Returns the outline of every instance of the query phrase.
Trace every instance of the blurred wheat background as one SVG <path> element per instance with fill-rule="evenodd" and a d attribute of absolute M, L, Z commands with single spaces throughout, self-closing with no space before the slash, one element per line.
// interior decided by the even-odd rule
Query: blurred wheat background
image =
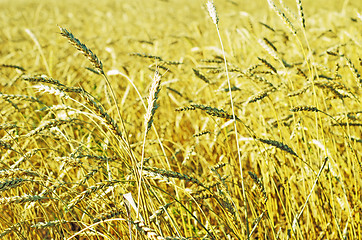
<path fill-rule="evenodd" d="M 337 0 L 330 1 L 214 0 L 219 20 L 217 27 L 210 17 L 205 1 L 183 0 L 85 1 L 70 1 L 0 0 L 0 163 L 0 238 L 9 239 L 362 239 L 361 217 L 362 155 L 362 2 Z"/>

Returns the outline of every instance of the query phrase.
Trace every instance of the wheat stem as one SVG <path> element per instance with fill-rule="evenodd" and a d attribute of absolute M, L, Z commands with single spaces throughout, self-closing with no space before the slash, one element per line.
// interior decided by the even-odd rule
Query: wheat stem
<path fill-rule="evenodd" d="M 239 165 L 241 180 L 242 190 L 244 201 L 245 210 L 246 226 L 246 236 L 248 240 L 249 238 L 249 233 L 248 212 L 248 206 L 247 197 L 244 184 L 243 169 L 241 160 L 240 145 L 239 147 L 238 134 L 234 105 L 231 88 L 231 84 L 229 74 L 225 51 L 219 29 L 219 24 L 218 26 L 219 19 L 217 13 L 216 8 L 213 2 L 209 0 L 207 3 L 207 7 L 209 12 L 209 14 L 213 21 L 215 25 L 216 29 L 219 39 L 223 55 L 225 68 L 226 72 L 229 91 L 229 94 L 231 106 L 234 125 L 235 136 L 237 148 Z M 237 214 L 239 212 L 234 202 L 233 203 L 233 204 L 236 209 Z"/>
<path fill-rule="evenodd" d="M 153 81 L 151 86 L 150 91 L 147 102 L 148 102 L 148 106 L 146 111 L 144 124 L 145 128 L 144 137 L 142 147 L 142 151 L 140 167 L 138 174 L 139 174 L 138 197 L 138 207 L 140 203 L 141 190 L 142 178 L 142 172 L 144 160 L 145 150 L 145 145 L 148 131 L 149 131 L 152 125 L 153 121 L 153 117 L 157 108 L 158 108 L 157 100 L 158 98 L 158 94 L 160 90 L 161 76 L 158 71 L 159 70 L 156 70 Z M 138 211 L 137 216 L 139 213 Z"/>
<path fill-rule="evenodd" d="M 293 223 L 293 229 L 295 228 L 298 223 L 299 226 L 299 219 L 301 216 L 312 194 L 315 187 L 318 182 L 320 176 L 328 160 L 328 157 L 326 157 L 317 175 L 316 179 L 304 204 L 300 212 L 295 217 Z"/>

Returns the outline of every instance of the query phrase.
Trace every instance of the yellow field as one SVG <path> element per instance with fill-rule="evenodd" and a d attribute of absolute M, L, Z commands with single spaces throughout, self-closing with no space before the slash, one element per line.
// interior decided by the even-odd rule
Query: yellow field
<path fill-rule="evenodd" d="M 358 1 L 260 1 L 214 0 L 219 21 L 212 14 L 213 6 L 203 1 L 185 0 L 69 1 L 2 0 L 0 4 L 0 207 L 0 238 L 7 239 L 362 239 L 361 215 L 362 157 L 362 3 Z"/>

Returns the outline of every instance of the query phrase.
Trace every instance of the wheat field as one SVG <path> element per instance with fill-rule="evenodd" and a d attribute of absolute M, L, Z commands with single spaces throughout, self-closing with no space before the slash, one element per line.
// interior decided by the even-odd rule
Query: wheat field
<path fill-rule="evenodd" d="M 362 239 L 362 162 L 362 3 L 358 1 L 267 0 L 247 1 L 228 0 L 202 1 L 186 0 L 72 1 L 1 0 L 0 5 L 0 205 L 0 239 L 293 239 Z"/>

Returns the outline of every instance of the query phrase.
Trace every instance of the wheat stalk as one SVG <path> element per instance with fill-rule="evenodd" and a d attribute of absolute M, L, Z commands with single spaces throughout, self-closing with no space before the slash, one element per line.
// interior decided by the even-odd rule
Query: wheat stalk
<path fill-rule="evenodd" d="M 90 61 L 98 72 L 102 75 L 106 82 L 108 87 L 111 92 L 114 103 L 116 107 L 119 119 L 121 121 L 123 128 L 124 132 L 126 132 L 126 128 L 118 105 L 117 103 L 116 96 L 110 83 L 107 77 L 104 72 L 102 63 L 94 53 L 88 48 L 87 48 L 85 44 L 81 43 L 78 39 L 74 37 L 72 33 L 65 29 L 60 27 L 61 33 L 62 36 L 66 37 L 73 46 L 74 46 L 86 56 Z M 131 152 L 128 139 L 128 134 L 123 135 L 119 134 L 121 133 L 115 129 L 112 130 L 116 131 L 116 135 L 120 136 L 121 138 L 125 143 L 130 151 Z M 114 122 L 115 123 L 111 125 L 117 126 L 118 125 Z M 134 157 L 131 153 L 131 157 L 133 158 Z"/>
<path fill-rule="evenodd" d="M 243 197 L 244 199 L 245 212 L 246 224 L 246 234 L 248 240 L 249 238 L 249 233 L 248 210 L 248 205 L 247 198 L 244 185 L 243 169 L 241 160 L 241 156 L 239 143 L 238 138 L 238 132 L 236 122 L 237 118 L 238 119 L 235 114 L 233 97 L 232 94 L 231 89 L 231 85 L 226 57 L 224 47 L 220 33 L 218 22 L 219 24 L 219 19 L 214 2 L 209 0 L 207 3 L 207 7 L 210 17 L 211 17 L 216 28 L 217 33 L 219 38 L 222 50 L 224 61 L 227 78 L 231 108 L 232 112 L 232 118 L 234 123 L 234 127 L 236 143 L 238 159 L 240 172 L 241 181 Z M 237 213 L 238 215 L 238 211 L 236 206 L 234 202 L 233 203 Z M 224 111 L 222 114 L 224 115 Z"/>
<path fill-rule="evenodd" d="M 298 214 L 295 216 L 292 226 L 294 232 L 297 224 L 299 224 L 299 220 L 310 198 L 316 185 L 317 185 L 319 178 L 328 160 L 328 156 L 327 158 L 326 156 L 321 167 L 317 175 L 314 183 L 312 187 L 302 208 Z"/>

